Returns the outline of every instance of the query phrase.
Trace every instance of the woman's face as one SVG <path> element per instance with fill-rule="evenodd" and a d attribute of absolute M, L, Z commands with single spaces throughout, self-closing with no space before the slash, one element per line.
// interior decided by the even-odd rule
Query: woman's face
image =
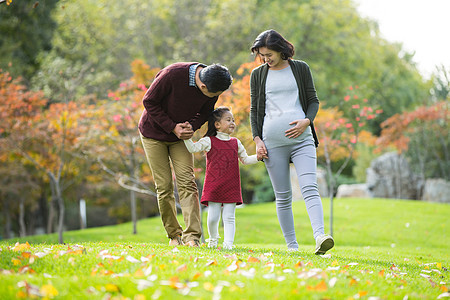
<path fill-rule="evenodd" d="M 271 50 L 266 47 L 262 47 L 258 49 L 258 54 L 265 63 L 267 63 L 270 68 L 275 69 L 281 69 L 287 66 L 288 62 L 287 60 L 283 60 L 281 57 L 281 52 L 276 52 L 278 51 Z"/>

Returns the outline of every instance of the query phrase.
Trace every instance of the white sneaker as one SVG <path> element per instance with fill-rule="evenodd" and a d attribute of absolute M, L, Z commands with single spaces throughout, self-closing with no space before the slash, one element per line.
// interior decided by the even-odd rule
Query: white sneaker
<path fill-rule="evenodd" d="M 334 241 L 332 237 L 330 235 L 322 234 L 323 235 L 319 235 L 316 239 L 316 243 L 315 254 L 318 255 L 322 255 L 324 254 L 334 246 Z"/>
<path fill-rule="evenodd" d="M 230 245 L 224 242 L 223 245 L 223 249 L 226 250 L 231 250 L 235 248 L 235 247 L 234 245 Z"/>
<path fill-rule="evenodd" d="M 208 248 L 217 248 L 218 244 L 218 239 L 209 238 L 208 241 Z"/>

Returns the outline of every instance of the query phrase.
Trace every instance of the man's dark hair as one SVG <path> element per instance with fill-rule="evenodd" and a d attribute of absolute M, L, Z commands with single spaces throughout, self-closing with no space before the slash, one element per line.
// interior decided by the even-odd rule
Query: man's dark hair
<path fill-rule="evenodd" d="M 268 48 L 270 50 L 276 51 L 281 53 L 281 59 L 286 60 L 292 58 L 295 52 L 294 50 L 294 46 L 288 41 L 278 32 L 272 29 L 263 32 L 258 35 L 253 44 L 251 48 L 252 53 L 258 52 L 259 48 L 264 47 Z"/>
<path fill-rule="evenodd" d="M 229 71 L 226 67 L 219 64 L 213 64 L 208 66 L 200 71 L 199 75 L 200 79 L 206 86 L 209 92 L 213 93 L 222 92 L 228 89 L 232 82 L 232 77 Z"/>

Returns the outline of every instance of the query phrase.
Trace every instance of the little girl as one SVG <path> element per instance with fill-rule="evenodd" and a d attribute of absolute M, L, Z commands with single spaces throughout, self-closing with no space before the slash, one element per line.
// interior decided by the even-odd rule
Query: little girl
<path fill-rule="evenodd" d="M 208 206 L 208 212 L 207 223 L 209 236 L 208 247 L 213 248 L 217 248 L 219 236 L 218 230 L 221 210 L 223 205 L 224 237 L 223 248 L 229 250 L 233 248 L 234 237 L 235 233 L 235 211 L 236 205 L 242 205 L 242 200 L 238 159 L 244 164 L 253 164 L 258 162 L 256 155 L 248 156 L 244 147 L 238 139 L 230 136 L 235 130 L 235 125 L 233 115 L 228 107 L 219 107 L 213 111 L 208 121 L 208 130 L 204 137 L 195 143 L 190 139 L 184 141 L 189 152 L 192 153 L 203 151 L 207 151 L 205 180 L 201 199 L 201 203 Z"/>

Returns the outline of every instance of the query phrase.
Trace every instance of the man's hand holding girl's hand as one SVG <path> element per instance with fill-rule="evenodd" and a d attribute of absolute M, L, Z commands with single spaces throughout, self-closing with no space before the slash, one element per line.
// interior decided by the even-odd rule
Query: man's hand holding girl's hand
<path fill-rule="evenodd" d="M 189 139 L 193 136 L 194 132 L 190 123 L 186 121 L 187 122 L 182 123 L 178 123 L 173 130 L 173 133 L 180 139 L 184 140 Z"/>

